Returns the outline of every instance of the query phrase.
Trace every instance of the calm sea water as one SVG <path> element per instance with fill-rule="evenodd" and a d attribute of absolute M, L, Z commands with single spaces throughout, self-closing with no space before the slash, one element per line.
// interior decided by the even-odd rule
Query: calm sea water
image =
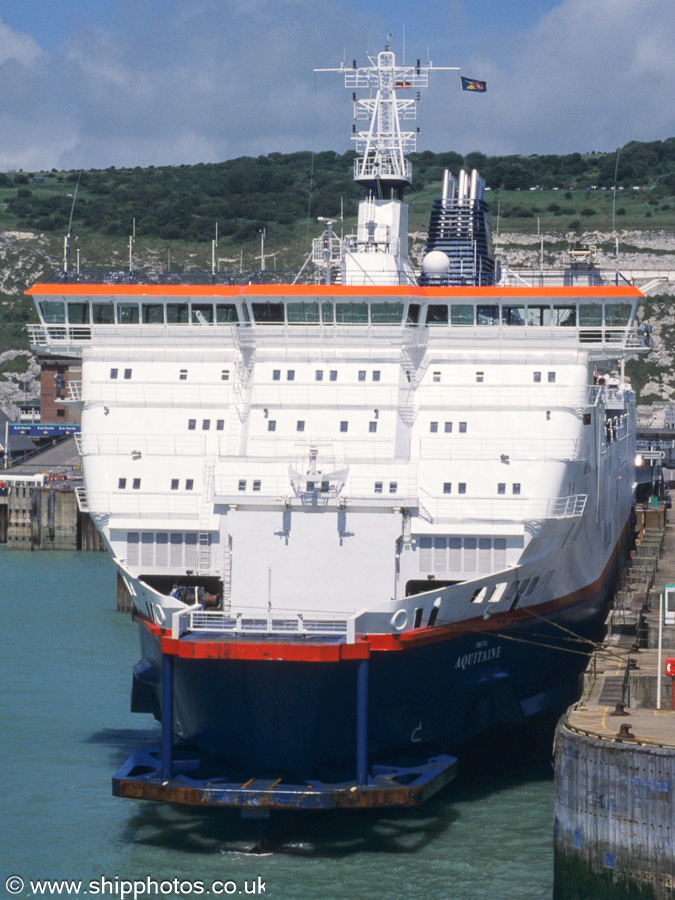
<path fill-rule="evenodd" d="M 2 701 L 0 797 L 0 896 L 32 897 L 29 879 L 82 879 L 81 897 L 90 880 L 98 880 L 100 896 L 122 896 L 122 879 L 155 879 L 158 883 L 179 879 L 183 886 L 145 896 L 190 897 L 190 883 L 230 882 L 226 890 L 242 894 L 265 882 L 264 896 L 278 900 L 331 900 L 335 898 L 457 898 L 461 900 L 551 900 L 553 877 L 553 786 L 550 754 L 527 743 L 503 743 L 476 751 L 457 781 L 419 811 L 307 816 L 282 820 L 274 830 L 274 849 L 265 855 L 248 852 L 258 839 L 259 822 L 243 821 L 236 812 L 200 811 L 112 798 L 110 776 L 136 746 L 159 742 L 159 728 L 150 717 L 129 714 L 131 668 L 138 658 L 136 631 L 128 616 L 116 612 L 114 566 L 104 554 L 15 552 L 0 546 L 1 621 L 0 654 Z M 17 894 L 4 893 L 7 876 L 21 876 L 27 887 Z"/>

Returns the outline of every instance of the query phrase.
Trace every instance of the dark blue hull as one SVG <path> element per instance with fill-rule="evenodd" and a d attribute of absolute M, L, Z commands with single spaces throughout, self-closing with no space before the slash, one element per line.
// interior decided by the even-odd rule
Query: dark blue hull
<path fill-rule="evenodd" d="M 449 628 L 437 639 L 398 651 L 371 651 L 369 662 L 368 707 L 368 758 L 373 761 L 445 752 L 456 753 L 466 741 L 498 723 L 519 722 L 572 701 L 590 645 L 572 639 L 571 632 L 586 640 L 592 637 L 603 616 L 617 567 L 610 565 L 599 588 L 591 595 L 546 617 L 534 612 L 483 632 L 482 619 L 471 624 L 475 631 L 455 636 Z M 298 662 L 263 659 L 189 659 L 174 658 L 174 734 L 222 758 L 226 765 L 261 773 L 319 774 L 336 767 L 353 765 L 356 745 L 357 659 L 334 662 Z M 162 671 L 158 636 L 141 623 L 142 654 L 156 673 Z M 159 713 L 158 685 L 152 702 Z"/>

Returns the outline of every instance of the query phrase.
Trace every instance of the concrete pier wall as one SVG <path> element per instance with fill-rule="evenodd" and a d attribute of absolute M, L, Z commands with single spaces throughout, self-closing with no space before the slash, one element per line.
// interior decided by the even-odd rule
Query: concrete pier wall
<path fill-rule="evenodd" d="M 556 731 L 555 770 L 555 900 L 571 900 L 575 898 L 653 898 L 659 900 L 672 897 L 675 884 L 675 790 L 672 748 L 633 746 L 636 742 L 601 739 L 573 732 L 560 722 Z"/>
<path fill-rule="evenodd" d="M 0 543 L 6 543 L 10 549 L 39 550 L 105 550 L 104 544 L 88 514 L 79 513 L 75 491 L 71 489 L 22 485 L 13 485 L 7 489 L 7 494 L 0 497 Z"/>

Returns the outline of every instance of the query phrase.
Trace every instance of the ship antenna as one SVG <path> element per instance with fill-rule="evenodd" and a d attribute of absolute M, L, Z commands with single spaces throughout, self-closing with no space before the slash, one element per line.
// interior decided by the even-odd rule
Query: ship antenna
<path fill-rule="evenodd" d="M 73 197 L 67 235 L 64 239 L 64 255 L 63 270 L 67 275 L 68 268 L 68 264 L 69 242 L 71 234 L 75 203 L 81 177 L 83 171 L 80 171 L 77 181 Z"/>

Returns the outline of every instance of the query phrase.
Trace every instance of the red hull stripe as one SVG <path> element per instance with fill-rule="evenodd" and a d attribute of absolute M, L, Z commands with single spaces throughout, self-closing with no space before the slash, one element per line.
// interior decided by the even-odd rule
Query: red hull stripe
<path fill-rule="evenodd" d="M 539 616 L 545 616 L 585 601 L 599 591 L 609 573 L 619 549 L 617 544 L 602 574 L 592 583 L 563 597 L 556 598 L 532 608 L 517 609 L 505 614 L 494 613 L 486 621 L 482 615 L 457 623 L 420 629 L 402 634 L 373 634 L 359 637 L 354 644 L 340 643 L 280 642 L 268 641 L 262 642 L 244 641 L 227 637 L 211 639 L 192 636 L 188 639 L 173 639 L 169 630 L 160 628 L 135 612 L 132 617 L 160 639 L 161 652 L 187 659 L 221 660 L 225 659 L 312 662 L 334 662 L 368 658 L 372 652 L 386 652 L 406 650 L 475 633 L 482 634 L 502 630 L 519 622 L 525 622 Z"/>

